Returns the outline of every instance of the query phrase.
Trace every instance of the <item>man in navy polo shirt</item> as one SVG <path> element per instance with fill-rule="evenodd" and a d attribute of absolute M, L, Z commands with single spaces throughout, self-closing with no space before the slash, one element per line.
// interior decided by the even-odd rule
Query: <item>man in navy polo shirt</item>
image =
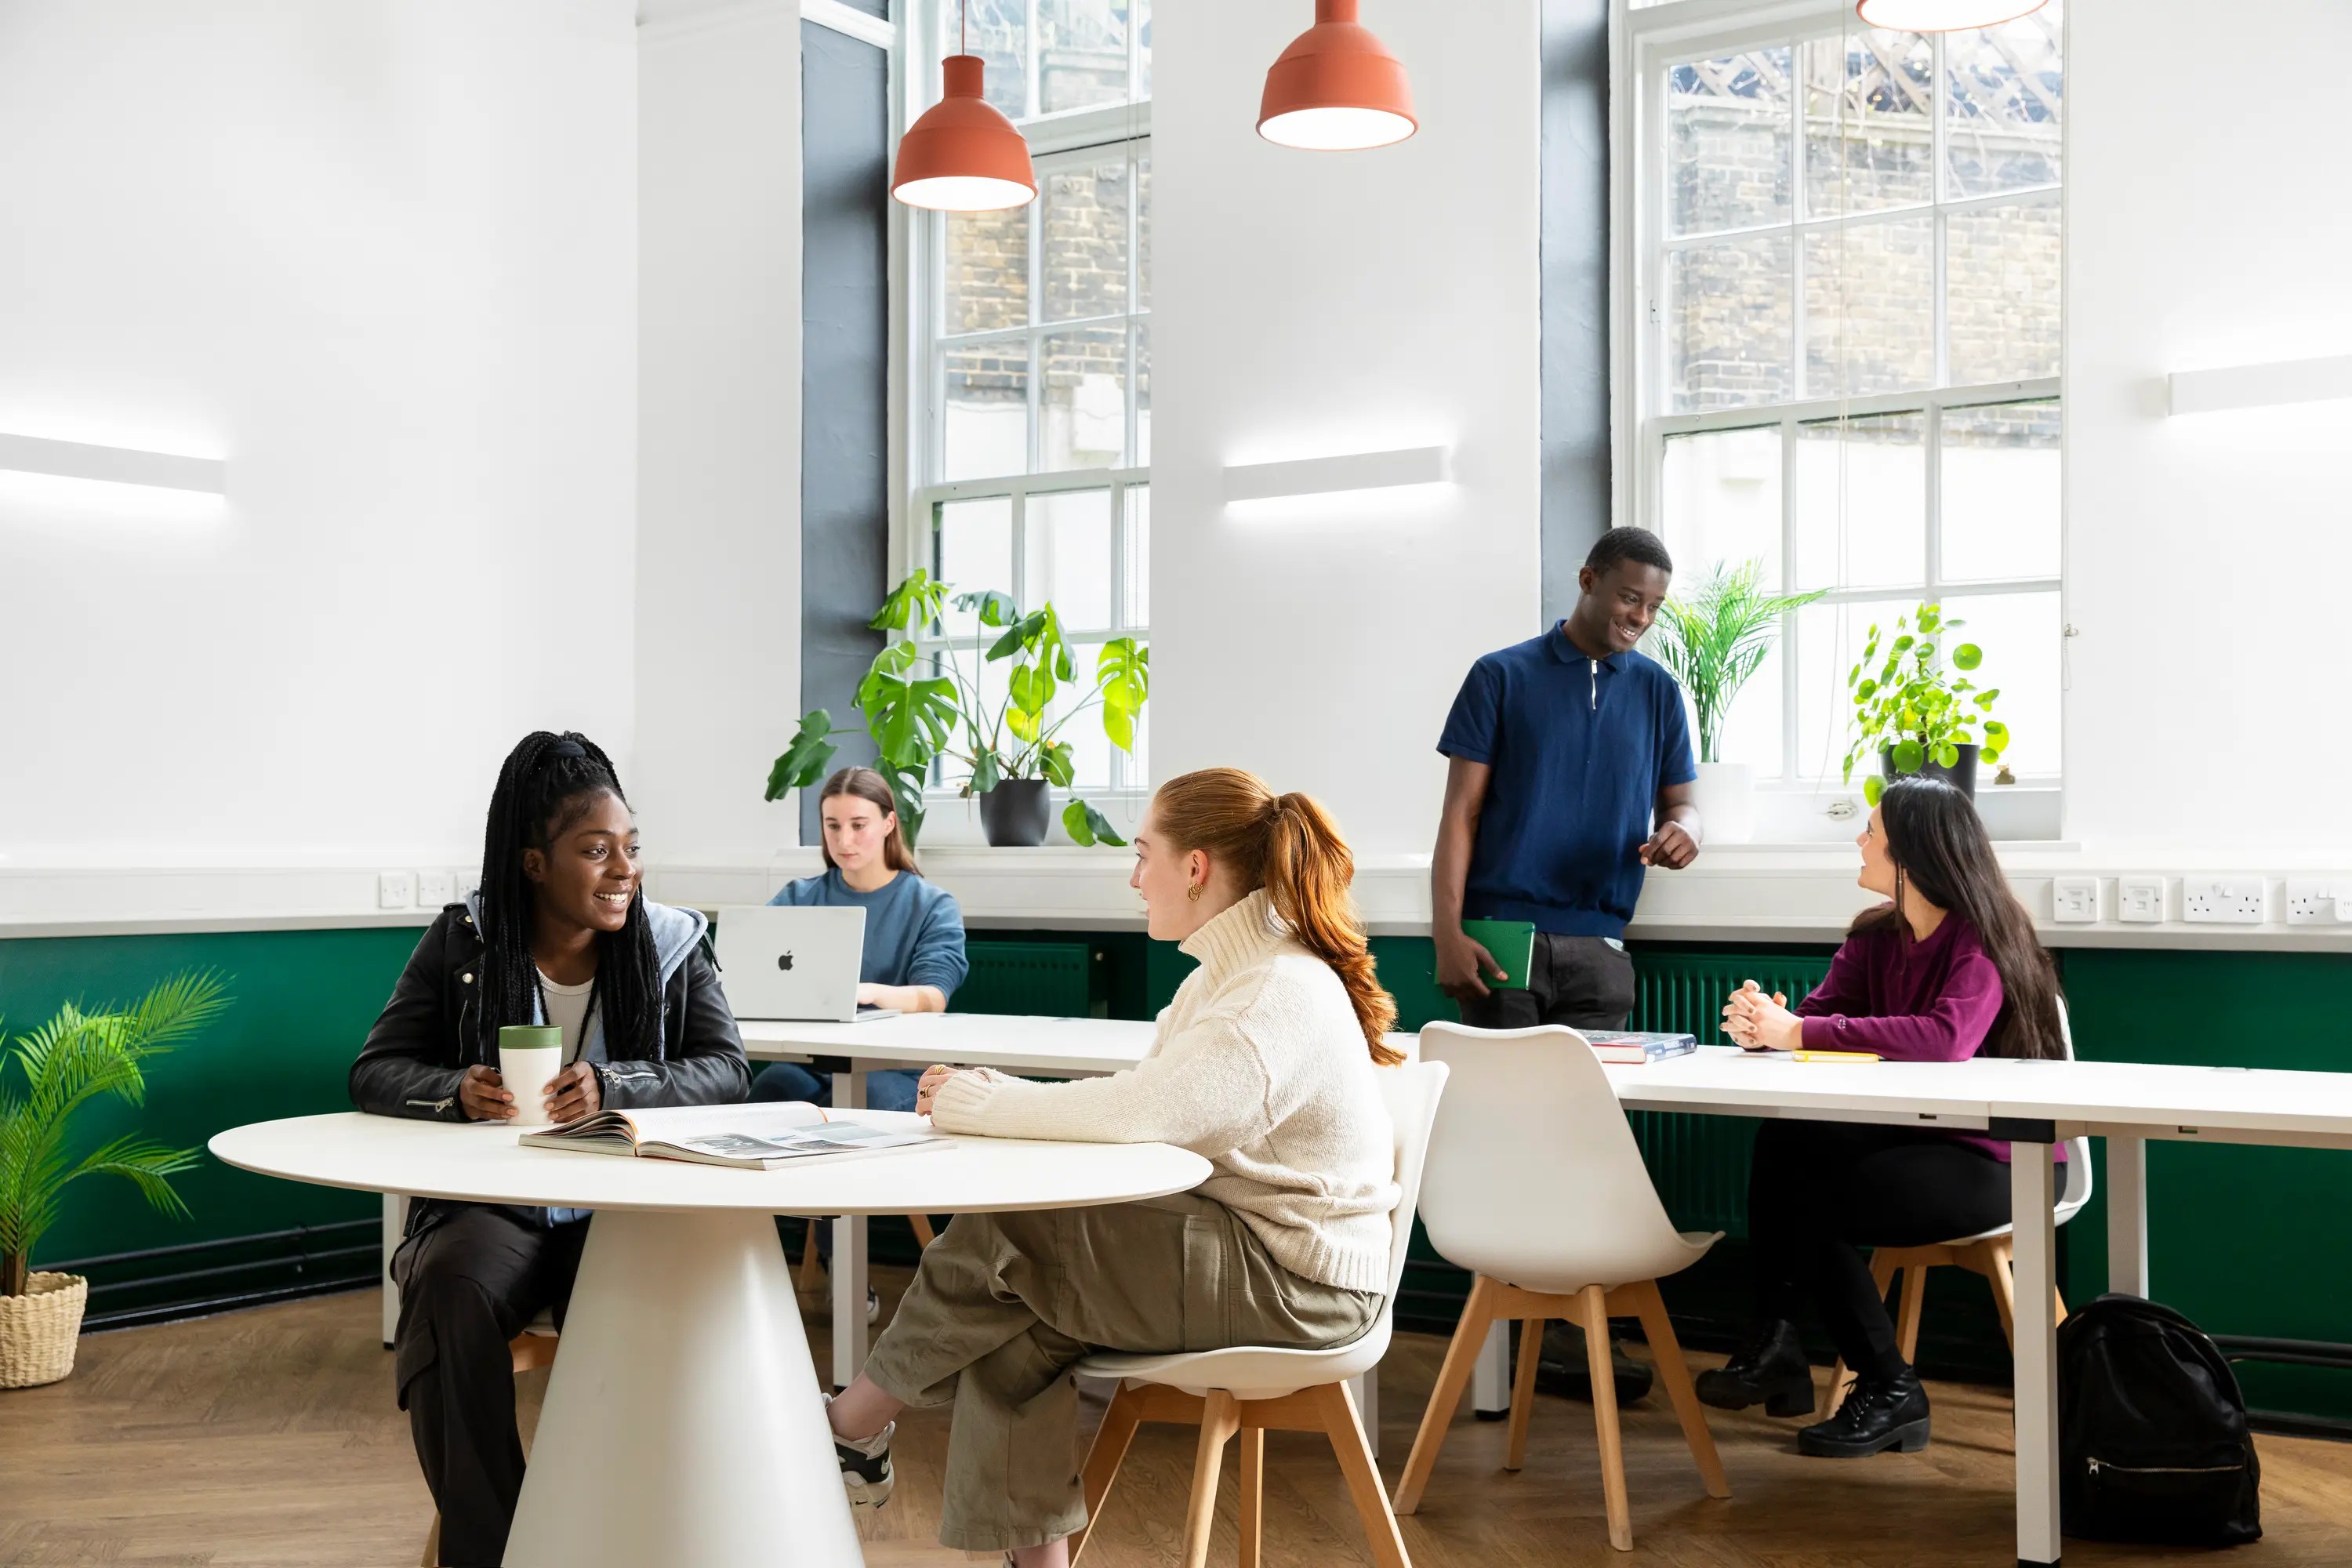
<path fill-rule="evenodd" d="M 1479 658 L 1462 686 L 1437 746 L 1450 764 L 1432 877 L 1437 981 L 1474 1027 L 1508 1028 L 1556 1023 L 1590 1030 L 1623 1028 L 1634 999 L 1633 971 L 1622 940 L 1649 866 L 1683 868 L 1697 856 L 1702 828 L 1690 797 L 1695 773 L 1680 689 L 1667 670 L 1635 648 L 1668 592 L 1673 563 L 1657 537 L 1639 528 L 1614 528 L 1601 537 L 1580 574 L 1580 598 L 1570 615 L 1545 635 Z M 1531 921 L 1537 929 L 1530 974 L 1506 977 L 1491 953 L 1461 930 L 1464 917 Z M 1489 987 L 1487 978 L 1524 983 L 1525 989 Z"/>

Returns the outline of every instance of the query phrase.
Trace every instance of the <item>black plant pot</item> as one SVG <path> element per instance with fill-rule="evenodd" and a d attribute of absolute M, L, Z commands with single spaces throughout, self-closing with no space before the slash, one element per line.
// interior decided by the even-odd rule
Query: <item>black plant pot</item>
<path fill-rule="evenodd" d="M 986 841 L 992 847 L 1036 847 L 1044 843 L 1050 825 L 1049 785 L 1045 779 L 1003 780 L 977 798 Z"/>
<path fill-rule="evenodd" d="M 1973 802 L 1979 748 L 1978 744 L 1961 744 L 1957 747 L 1958 754 L 1957 762 L 1948 769 L 1928 757 L 1916 774 L 1904 774 L 1897 772 L 1894 760 L 1892 747 L 1882 748 L 1882 775 L 1889 783 L 1905 776 L 1929 776 L 1942 779 L 1957 787 L 1966 796 Z"/>

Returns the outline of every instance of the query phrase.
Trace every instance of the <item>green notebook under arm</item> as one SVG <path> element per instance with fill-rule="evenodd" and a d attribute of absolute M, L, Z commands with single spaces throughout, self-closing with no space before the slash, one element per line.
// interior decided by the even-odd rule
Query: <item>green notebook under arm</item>
<path fill-rule="evenodd" d="M 1506 973 L 1506 978 L 1496 981 L 1490 973 L 1480 975 L 1491 988 L 1518 989 L 1527 987 L 1531 968 L 1533 941 L 1536 929 L 1532 922 L 1497 920 L 1465 920 L 1461 923 L 1465 934 L 1486 948 Z"/>

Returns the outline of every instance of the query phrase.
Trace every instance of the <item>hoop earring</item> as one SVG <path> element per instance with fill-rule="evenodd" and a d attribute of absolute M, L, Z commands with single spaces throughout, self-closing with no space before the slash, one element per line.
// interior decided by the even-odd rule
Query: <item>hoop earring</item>
<path fill-rule="evenodd" d="M 1190 883 L 1188 887 L 1186 897 L 1188 900 L 1197 902 L 1202 892 L 1203 883 Z"/>

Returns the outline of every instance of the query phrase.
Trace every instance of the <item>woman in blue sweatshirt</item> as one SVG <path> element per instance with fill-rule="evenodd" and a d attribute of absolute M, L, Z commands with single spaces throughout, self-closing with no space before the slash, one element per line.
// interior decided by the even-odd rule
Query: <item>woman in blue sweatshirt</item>
<path fill-rule="evenodd" d="M 866 910 L 857 1004 L 909 1013 L 941 1012 L 969 971 L 961 911 L 952 895 L 925 879 L 902 837 L 888 784 L 870 768 L 847 767 L 827 778 L 820 798 L 825 873 L 789 882 L 771 901 L 774 905 L 856 907 Z M 750 1095 L 753 1100 L 805 1100 L 829 1106 L 832 1077 L 795 1063 L 775 1063 L 759 1074 Z M 871 1073 L 867 1084 L 868 1105 L 876 1110 L 913 1110 L 919 1073 L 910 1070 Z"/>

